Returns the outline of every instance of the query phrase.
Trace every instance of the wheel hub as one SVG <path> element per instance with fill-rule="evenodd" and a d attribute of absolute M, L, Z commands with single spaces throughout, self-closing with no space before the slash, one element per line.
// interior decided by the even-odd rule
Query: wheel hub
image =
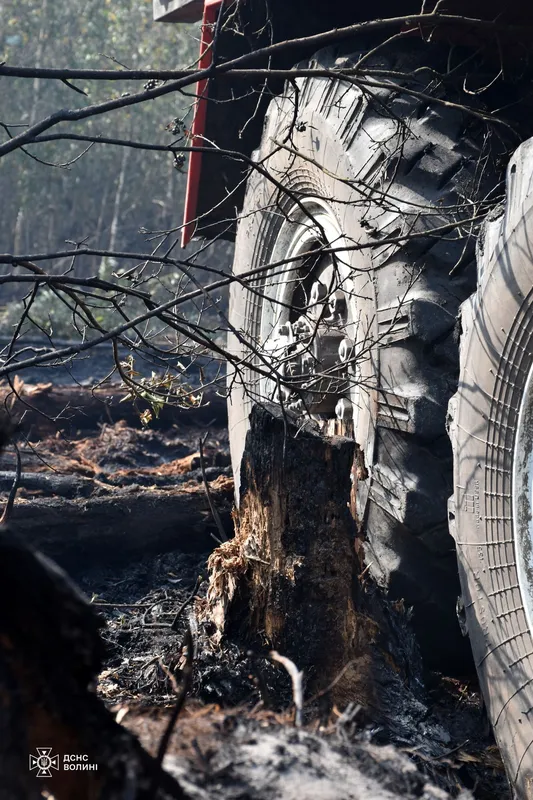
<path fill-rule="evenodd" d="M 270 341 L 270 349 L 278 362 L 278 376 L 281 380 L 272 394 L 291 409 L 312 414 L 336 415 L 340 419 L 346 419 L 351 401 L 345 396 L 350 390 L 350 374 L 353 370 L 355 351 L 354 342 L 346 336 L 347 318 L 347 299 L 344 290 L 330 288 L 320 281 L 315 281 L 311 289 L 308 309 L 293 321 L 282 322 L 276 327 Z"/>
<path fill-rule="evenodd" d="M 345 435 L 352 435 L 357 428 L 362 404 L 360 394 L 361 357 L 364 352 L 361 336 L 363 326 L 358 305 L 353 268 L 349 256 L 354 243 L 345 239 L 336 215 L 328 204 L 319 198 L 305 198 L 284 213 L 270 257 L 273 263 L 280 261 L 286 265 L 270 273 L 265 284 L 265 296 L 261 302 L 260 333 L 259 340 L 272 370 L 272 376 L 261 380 L 260 397 L 280 403 L 286 408 L 299 414 L 310 416 L 327 427 L 328 420 L 351 421 Z"/>

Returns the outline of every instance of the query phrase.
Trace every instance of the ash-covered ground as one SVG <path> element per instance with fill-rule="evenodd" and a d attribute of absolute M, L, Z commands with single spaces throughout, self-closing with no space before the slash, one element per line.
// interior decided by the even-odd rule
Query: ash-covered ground
<path fill-rule="evenodd" d="M 305 800 L 421 798 L 472 797 L 482 800 L 510 799 L 503 767 L 488 724 L 474 674 L 454 678 L 437 674 L 423 675 L 415 653 L 411 677 L 392 678 L 386 712 L 376 716 L 371 709 L 334 707 L 325 718 L 312 703 L 304 708 L 304 727 L 295 728 L 289 675 L 268 657 L 268 650 L 253 652 L 240 642 L 227 640 L 215 649 L 205 628 L 196 622 L 195 605 L 206 591 L 208 555 L 220 534 L 205 499 L 207 482 L 228 526 L 231 488 L 227 431 L 215 421 L 208 429 L 179 424 L 153 430 L 117 422 L 102 423 L 94 431 L 42 436 L 35 429 L 22 449 L 24 474 L 83 478 L 91 485 L 61 501 L 61 515 L 66 521 L 112 497 L 127 507 L 131 499 L 148 492 L 158 506 L 173 498 L 168 512 L 177 514 L 161 536 L 148 511 L 140 523 L 148 547 L 111 546 L 112 528 L 99 545 L 76 556 L 76 546 L 69 551 L 68 570 L 106 622 L 103 635 L 107 645 L 107 660 L 96 691 L 120 722 L 137 735 L 148 752 L 156 752 L 181 686 L 187 628 L 192 630 L 194 655 L 192 687 L 168 746 L 165 765 L 179 780 L 192 799 L 219 798 Z M 184 516 L 173 510 L 182 493 L 203 506 L 195 525 L 203 528 L 201 534 L 182 529 Z M 19 511 L 34 507 L 43 515 L 57 500 L 21 485 Z M 55 556 L 68 542 L 52 542 L 49 528 L 44 543 Z M 400 607 L 390 608 L 401 632 L 409 629 Z M 14 455 L 5 453 L 0 468 L 7 474 L 15 467 Z M 198 443 L 206 434 L 203 471 L 199 462 Z M 117 542 L 126 542 L 128 532 L 121 529 Z M 367 583 L 365 592 L 378 591 Z"/>
<path fill-rule="evenodd" d="M 205 631 L 193 624 L 195 643 L 194 675 L 188 705 L 180 717 L 168 749 L 167 767 L 190 787 L 197 787 L 193 797 L 307 797 L 311 798 L 446 797 L 426 792 L 426 781 L 455 797 L 467 787 L 478 800 L 505 800 L 509 797 L 503 767 L 488 726 L 474 677 L 452 678 L 435 674 L 426 676 L 424 687 L 417 681 L 405 687 L 398 701 L 398 687 L 391 687 L 391 704 L 387 718 L 372 723 L 372 714 L 358 708 L 334 709 L 327 719 L 317 717 L 316 708 L 309 708 L 302 731 L 294 728 L 290 681 L 284 671 L 267 657 L 267 653 L 253 653 L 230 640 L 214 650 Z M 78 581 L 108 622 L 104 634 L 109 650 L 107 666 L 100 676 L 98 693 L 123 723 L 135 733 L 149 751 L 156 752 L 179 687 L 186 627 L 194 619 L 191 595 L 202 595 L 205 585 L 205 556 L 174 552 L 119 569 L 94 568 L 79 574 Z M 177 613 L 181 612 L 177 631 L 170 628 Z M 376 787 L 396 794 L 376 794 Z M 298 787 L 306 786 L 304 794 L 298 794 Z"/>

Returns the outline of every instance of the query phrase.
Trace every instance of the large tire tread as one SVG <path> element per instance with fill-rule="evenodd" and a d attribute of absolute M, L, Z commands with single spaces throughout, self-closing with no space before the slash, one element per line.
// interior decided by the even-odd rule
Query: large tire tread
<path fill-rule="evenodd" d="M 414 620 L 429 664 L 446 670 L 467 658 L 468 646 L 462 639 L 454 610 L 459 588 L 453 541 L 447 531 L 447 499 L 451 490 L 451 452 L 445 429 L 447 403 L 457 383 L 458 357 L 455 327 L 459 306 L 475 287 L 475 224 L 465 223 L 460 233 L 436 237 L 424 234 L 431 229 L 468 219 L 476 205 L 490 196 L 499 180 L 497 168 L 492 166 L 485 125 L 456 109 L 409 95 L 409 88 L 436 97 L 467 101 L 459 92 L 439 84 L 434 72 L 446 68 L 448 49 L 414 40 L 385 47 L 370 58 L 367 66 L 404 74 L 393 87 L 367 87 L 366 94 L 352 84 L 310 77 L 298 80 L 299 122 L 305 127 L 308 108 L 324 120 L 320 146 L 330 137 L 342 145 L 360 191 L 360 222 L 368 241 L 374 243 L 370 287 L 374 295 L 379 373 L 375 441 L 367 460 L 371 478 L 360 494 L 368 494 L 363 521 L 367 534 L 367 561 L 374 576 L 396 596 L 414 606 Z M 268 132 L 275 131 L 279 141 L 294 118 L 294 89 L 288 86 L 284 98 L 275 98 L 269 107 L 262 146 L 255 156 L 267 164 L 271 145 Z M 344 54 L 328 47 L 305 65 L 329 69 L 357 62 L 363 50 Z M 298 174 L 305 185 L 307 169 L 300 164 L 292 176 L 292 189 L 298 188 Z M 327 197 L 326 177 L 312 178 Z M 388 244 L 387 240 L 411 233 L 415 237 Z M 250 195 L 258 193 L 252 185 Z"/>

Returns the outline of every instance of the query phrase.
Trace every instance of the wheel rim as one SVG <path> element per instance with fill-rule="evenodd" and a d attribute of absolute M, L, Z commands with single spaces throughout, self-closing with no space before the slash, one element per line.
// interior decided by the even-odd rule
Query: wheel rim
<path fill-rule="evenodd" d="M 519 411 L 513 458 L 512 495 L 513 517 L 513 536 L 519 586 L 529 626 L 533 631 L 533 460 L 533 365 L 529 371 Z"/>
<path fill-rule="evenodd" d="M 321 200 L 305 199 L 290 208 L 278 229 L 271 254 L 271 262 L 287 261 L 289 266 L 280 269 L 265 287 L 260 316 L 260 339 L 263 350 L 275 369 L 276 377 L 261 379 L 260 394 L 265 399 L 281 402 L 289 409 L 319 419 L 333 417 L 356 425 L 359 407 L 358 359 L 361 349 L 360 319 L 354 292 L 352 267 L 348 263 L 348 246 L 333 210 Z"/>

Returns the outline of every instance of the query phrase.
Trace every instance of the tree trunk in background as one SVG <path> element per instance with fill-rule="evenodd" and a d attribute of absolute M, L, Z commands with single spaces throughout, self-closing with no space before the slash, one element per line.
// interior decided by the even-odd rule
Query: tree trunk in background
<path fill-rule="evenodd" d="M 22 253 L 23 248 L 24 216 L 23 207 L 19 207 L 16 218 L 15 226 L 14 231 L 13 252 L 16 254 Z"/>
<path fill-rule="evenodd" d="M 40 25 L 37 46 L 35 50 L 35 57 L 34 66 L 38 69 L 42 67 L 43 57 L 46 38 L 46 30 L 48 22 L 48 0 L 42 0 L 40 16 Z M 37 112 L 39 99 L 40 85 L 40 79 L 37 77 L 33 79 L 32 92 L 32 103 L 30 113 L 30 126 L 34 124 L 37 118 Z"/>
<path fill-rule="evenodd" d="M 109 193 L 109 185 L 110 184 L 106 183 L 101 200 L 99 213 L 96 227 L 95 236 L 95 241 L 100 243 L 102 234 L 107 206 L 107 201 Z"/>
<path fill-rule="evenodd" d="M 119 228 L 119 224 L 126 172 L 131 153 L 131 149 L 125 146 L 122 151 L 121 166 L 116 188 L 110 232 L 109 247 L 108 249 L 112 251 L 116 249 L 117 240 Z M 131 138 L 131 129 L 130 132 L 127 138 Z"/>

